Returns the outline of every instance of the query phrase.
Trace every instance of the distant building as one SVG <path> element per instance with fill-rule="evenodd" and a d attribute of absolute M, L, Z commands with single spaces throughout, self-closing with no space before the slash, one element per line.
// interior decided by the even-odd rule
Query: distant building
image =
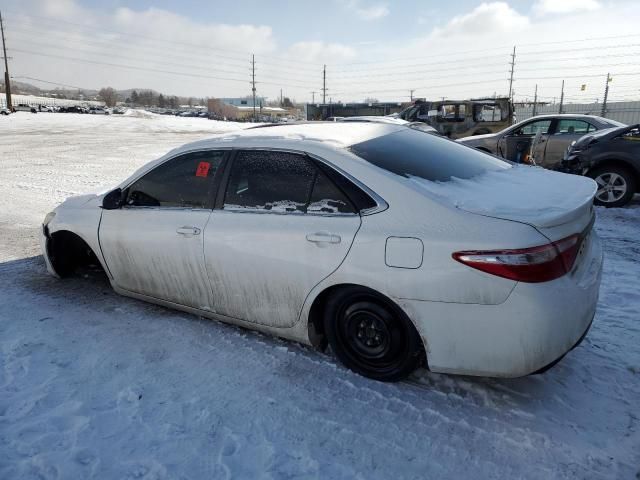
<path fill-rule="evenodd" d="M 256 97 L 256 105 L 254 110 L 253 98 L 230 98 L 208 99 L 208 109 L 209 113 L 228 119 L 235 120 L 239 120 L 252 118 L 255 112 L 257 119 L 261 121 L 270 121 L 286 117 L 292 116 L 291 112 L 287 109 L 276 107 L 270 107 L 264 106 L 264 97 Z"/>
<path fill-rule="evenodd" d="M 307 120 L 324 120 L 330 117 L 373 116 L 382 116 L 400 112 L 406 104 L 399 102 L 374 102 L 370 103 L 335 103 L 325 104 L 319 103 L 306 105 L 306 112 Z"/>
<path fill-rule="evenodd" d="M 251 96 L 249 97 L 224 98 L 217 99 L 228 105 L 238 107 L 249 107 L 253 108 L 253 97 Z M 256 108 L 266 104 L 266 97 L 256 97 L 255 101 L 256 105 Z"/>

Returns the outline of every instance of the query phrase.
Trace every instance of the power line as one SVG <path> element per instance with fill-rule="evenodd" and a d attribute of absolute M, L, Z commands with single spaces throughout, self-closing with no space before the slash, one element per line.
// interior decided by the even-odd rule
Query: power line
<path fill-rule="evenodd" d="M 166 61 L 159 61 L 151 58 L 120 54 L 118 59 L 132 60 L 139 62 L 152 62 L 161 66 L 176 67 L 181 67 L 194 69 L 200 72 L 209 70 L 201 65 L 170 62 L 167 65 Z M 222 68 L 214 67 L 211 71 L 214 73 L 228 73 L 234 75 L 243 75 L 246 70 L 246 61 L 243 69 L 234 69 L 230 70 Z M 266 73 L 263 78 L 274 80 L 280 80 L 289 81 L 292 79 L 288 77 L 280 77 L 280 76 Z M 56 48 L 61 49 L 56 46 L 48 45 L 37 42 L 27 41 L 22 43 L 35 46 L 49 48 Z M 97 53 L 91 50 L 75 49 L 76 53 L 86 53 L 91 55 Z M 307 85 L 296 85 L 302 88 L 306 88 Z M 47 52 L 38 52 L 41 53 L 49 53 Z"/>
<path fill-rule="evenodd" d="M 183 59 L 186 57 L 196 59 L 201 62 L 204 60 L 202 54 L 196 54 L 173 48 L 164 48 L 161 52 L 155 47 L 139 44 L 135 46 L 135 50 L 143 50 L 152 52 L 153 54 Z M 66 44 L 79 45 L 83 46 L 92 45 L 111 50 L 118 45 L 113 40 L 105 41 L 82 39 L 81 41 L 77 39 L 62 38 L 60 41 Z M 216 59 L 217 65 L 221 65 L 225 67 L 239 68 L 246 65 L 246 60 L 249 56 L 242 60 L 238 58 L 207 52 L 207 56 Z M 26 30 L 17 29 L 18 35 L 25 35 L 26 39 L 22 43 L 33 43 L 33 37 L 37 32 Z M 300 76 L 311 77 L 311 72 L 315 73 L 318 69 L 310 69 L 297 66 L 295 72 Z M 280 70 L 288 68 L 266 62 L 259 62 L 265 65 Z M 48 43 L 46 44 L 39 43 L 39 46 L 52 46 L 51 39 L 47 37 Z M 69 34 L 66 32 L 52 32 L 64 36 Z M 226 60 L 223 62 L 218 61 L 218 58 Z M 123 45 L 123 48 L 131 46 L 129 45 Z"/>
<path fill-rule="evenodd" d="M 13 76 L 10 78 L 17 79 L 23 79 L 35 81 L 48 84 L 65 87 L 68 87 L 79 90 L 83 90 L 87 89 L 83 87 L 79 87 L 67 84 L 53 82 L 37 78 L 26 76 Z"/>
<path fill-rule="evenodd" d="M 108 66 L 119 68 L 134 70 L 145 71 L 181 76 L 220 80 L 246 83 L 245 79 L 234 78 L 209 75 L 205 75 L 189 72 L 179 72 L 145 67 L 141 67 L 98 61 L 65 56 L 52 54 L 48 54 L 20 49 L 13 49 L 13 51 L 35 55 L 73 61 L 77 62 Z M 267 82 L 255 82 L 263 84 L 288 86 L 295 88 L 307 88 L 303 85 L 294 85 L 281 83 Z"/>
<path fill-rule="evenodd" d="M 225 48 L 225 49 L 214 47 L 200 45 L 186 42 L 182 42 L 171 40 L 165 40 L 159 37 L 153 37 L 144 35 L 125 32 L 113 29 L 107 29 L 103 27 L 97 27 L 94 25 L 85 25 L 58 19 L 52 19 L 45 17 L 34 15 L 30 15 L 17 12 L 10 12 L 16 15 L 37 20 L 43 20 L 52 23 L 62 23 L 86 29 L 90 29 L 94 34 L 96 30 L 111 33 L 149 40 L 156 42 L 168 43 L 172 45 L 182 45 L 190 48 L 194 48 L 210 50 L 222 51 L 226 53 L 236 53 L 246 55 L 251 54 L 251 52 Z M 290 61 L 290 59 L 266 54 L 260 54 L 265 57 L 280 60 Z M 307 62 L 298 60 L 298 62 L 317 66 L 318 64 L 314 62 Z"/>

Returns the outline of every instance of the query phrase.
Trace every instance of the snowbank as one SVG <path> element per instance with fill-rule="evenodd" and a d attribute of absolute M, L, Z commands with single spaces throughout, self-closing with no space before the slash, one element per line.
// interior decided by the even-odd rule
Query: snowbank
<path fill-rule="evenodd" d="M 385 384 L 369 380 L 344 369 L 333 357 L 293 344 L 116 295 L 104 277 L 93 272 L 63 281 L 48 276 L 38 251 L 39 226 L 46 213 L 67 196 L 117 182 L 139 166 L 178 145 L 207 136 L 212 132 L 158 130 L 158 122 L 149 119 L 67 114 L 18 114 L 1 118 L 0 151 L 0 479 L 201 479 L 403 479 L 407 478 L 634 479 L 640 470 L 640 336 L 638 279 L 640 275 L 640 196 L 626 209 L 598 209 L 596 227 L 603 240 L 606 257 L 601 294 L 593 326 L 583 343 L 546 374 L 509 380 L 446 376 L 422 371 L 403 384 Z M 216 123 L 195 118 L 200 125 L 210 126 Z M 166 125 L 184 125 L 179 118 Z"/>

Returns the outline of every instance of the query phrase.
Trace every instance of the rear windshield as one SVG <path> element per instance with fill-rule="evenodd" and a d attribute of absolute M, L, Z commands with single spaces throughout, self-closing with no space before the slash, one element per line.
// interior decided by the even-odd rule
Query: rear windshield
<path fill-rule="evenodd" d="M 407 177 L 419 177 L 427 180 L 445 182 L 454 177 L 462 179 L 468 179 L 489 171 L 510 168 L 510 164 L 485 153 L 444 138 L 413 129 L 409 128 L 379 137 L 351 146 L 350 150 L 358 156 L 379 167 L 396 174 Z"/>
<path fill-rule="evenodd" d="M 602 119 L 603 123 L 605 123 L 611 125 L 615 127 L 623 127 L 627 126 L 626 124 L 610 119 Z"/>

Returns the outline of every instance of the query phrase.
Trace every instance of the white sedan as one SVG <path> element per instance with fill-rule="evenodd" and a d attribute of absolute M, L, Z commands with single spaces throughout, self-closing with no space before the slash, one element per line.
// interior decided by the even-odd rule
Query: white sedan
<path fill-rule="evenodd" d="M 403 378 L 421 364 L 433 371 L 486 376 L 517 377 L 544 370 L 560 359 L 587 334 L 596 308 L 602 268 L 602 249 L 593 227 L 596 185 L 591 179 L 510 164 L 464 145 L 403 125 L 357 122 L 270 126 L 246 130 L 184 145 L 140 169 L 110 192 L 70 198 L 45 217 L 41 243 L 49 272 L 63 278 L 90 262 L 101 265 L 117 293 L 324 348 L 329 343 L 333 352 L 347 367 L 368 377 L 388 381 Z"/>

